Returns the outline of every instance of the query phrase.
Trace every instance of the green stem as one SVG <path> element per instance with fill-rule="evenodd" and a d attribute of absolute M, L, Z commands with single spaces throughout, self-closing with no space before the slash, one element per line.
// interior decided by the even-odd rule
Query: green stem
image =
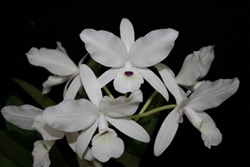
<path fill-rule="evenodd" d="M 148 99 L 138 114 L 138 115 L 143 114 L 152 101 L 155 96 L 156 96 L 158 92 L 156 91 L 154 91 L 150 97 Z M 139 117 L 135 119 L 136 123 L 138 121 L 140 117 Z"/>
<path fill-rule="evenodd" d="M 133 119 L 143 117 L 145 117 L 158 112 L 161 111 L 168 109 L 171 109 L 176 107 L 178 105 L 174 104 L 169 104 L 171 105 L 167 105 L 160 107 L 154 109 L 144 113 L 131 116 L 128 118 Z"/>
<path fill-rule="evenodd" d="M 111 99 L 114 100 L 114 97 L 106 86 L 103 87 L 104 90 Z"/>

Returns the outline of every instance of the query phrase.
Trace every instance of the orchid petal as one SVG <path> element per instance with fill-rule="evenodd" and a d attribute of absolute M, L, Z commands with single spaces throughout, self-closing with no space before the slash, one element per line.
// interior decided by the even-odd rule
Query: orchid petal
<path fill-rule="evenodd" d="M 80 66 L 80 74 L 83 86 L 88 96 L 91 101 L 92 102 L 97 106 L 99 106 L 99 103 L 102 98 L 102 92 L 97 79 L 94 73 L 87 65 L 84 64 Z"/>
<path fill-rule="evenodd" d="M 149 67 L 154 65 L 160 62 L 166 58 L 172 49 L 174 45 L 174 41 L 175 41 L 179 33 L 175 30 L 170 28 L 169 29 L 165 29 L 155 30 L 150 32 L 143 37 L 139 38 L 135 42 L 132 46 L 129 53 L 129 59 L 134 66 L 139 67 Z"/>
<path fill-rule="evenodd" d="M 84 153 L 86 153 L 86 149 L 88 148 L 88 144 L 90 143 L 91 138 L 92 138 L 94 133 L 96 130 L 98 123 L 98 119 L 97 119 L 94 124 L 89 127 L 89 128 L 82 130 L 78 138 L 77 137 L 76 148 L 76 152 L 79 158 L 83 159 Z"/>
<path fill-rule="evenodd" d="M 72 148 L 75 153 L 76 151 L 76 145 L 77 139 L 79 135 L 79 134 L 78 132 L 74 132 L 71 136 L 70 134 L 70 139 L 68 141 L 68 138 L 67 139 L 68 143 L 69 141 L 70 140 L 70 144 L 69 142 L 71 148 Z M 94 159 L 94 157 L 92 155 L 89 147 L 87 147 L 82 156 L 83 158 L 89 161 L 93 161 Z M 66 138 L 67 136 L 68 132 L 67 134 L 66 132 Z"/>
<path fill-rule="evenodd" d="M 136 90 L 138 91 L 135 91 L 127 98 L 123 96 L 121 96 L 113 100 L 106 96 L 102 99 L 99 105 L 100 110 L 106 114 L 111 117 L 123 117 L 133 115 L 137 110 L 139 106 L 139 103 L 143 101 L 142 93 L 140 90 Z"/>
<path fill-rule="evenodd" d="M 201 117 L 192 109 L 188 107 L 184 107 L 183 109 L 182 107 L 182 112 L 186 115 L 188 119 L 192 124 L 193 126 L 199 130 L 202 124 L 202 120 L 203 121 Z"/>
<path fill-rule="evenodd" d="M 157 68 L 157 69 L 167 88 L 171 93 L 174 97 L 176 101 L 177 104 L 180 104 L 184 98 L 186 96 L 183 93 L 183 91 L 181 91 L 179 86 L 177 84 L 173 75 L 173 73 L 171 69 L 167 66 L 161 63 L 158 64 L 154 66 Z"/>
<path fill-rule="evenodd" d="M 99 75 L 98 81 L 100 88 L 104 87 L 106 85 L 112 80 L 116 77 L 117 73 L 120 69 L 115 68 L 111 68 L 105 72 L 100 76 Z"/>
<path fill-rule="evenodd" d="M 117 158 L 121 156 L 124 151 L 124 145 L 123 141 L 119 138 L 118 139 L 117 135 L 114 130 L 110 129 L 107 129 L 105 132 L 96 134 L 92 140 L 92 145 L 91 152 L 94 157 L 98 160 L 102 162 L 106 162 L 107 161 L 111 158 Z"/>
<path fill-rule="evenodd" d="M 210 68 L 212 61 L 213 63 L 214 57 L 214 46 L 207 46 L 200 49 L 200 54 L 201 62 L 203 66 L 203 67 L 200 77 L 197 79 L 203 78 L 208 72 Z"/>
<path fill-rule="evenodd" d="M 154 147 L 154 154 L 155 156 L 159 156 L 162 154 L 172 141 L 177 131 L 179 124 L 180 117 L 179 108 L 177 107 L 171 111 L 165 119 L 161 126 L 159 131 L 156 137 Z"/>
<path fill-rule="evenodd" d="M 69 86 L 74 79 L 75 79 L 78 74 L 79 76 L 80 70 L 77 71 L 77 72 L 67 77 L 70 77 L 67 79 L 67 83 L 65 84 L 63 93 L 63 97 L 65 97 L 65 95 Z M 71 99 L 70 97 L 69 99 Z"/>
<path fill-rule="evenodd" d="M 67 132 L 75 132 L 86 128 L 93 124 L 97 118 L 99 111 L 99 110 L 94 104 L 89 101 L 85 99 L 82 99 L 76 100 L 67 99 L 55 106 L 49 107 L 45 109 L 42 116 L 43 118 L 46 122 L 48 124 L 53 128 Z"/>
<path fill-rule="evenodd" d="M 66 99 L 74 99 L 76 95 L 82 84 L 81 80 L 79 75 L 77 75 L 73 80 L 67 90 L 64 97 L 64 101 Z"/>
<path fill-rule="evenodd" d="M 200 52 L 198 51 L 191 54 L 189 54 L 185 59 L 183 63 L 182 67 L 180 71 L 176 77 L 176 82 L 180 85 L 186 86 L 190 86 L 194 84 L 197 79 L 198 79 L 201 74 L 203 67 L 201 63 L 200 56 L 199 58 Z"/>
<path fill-rule="evenodd" d="M 239 86 L 239 82 L 238 78 L 233 78 L 235 79 L 220 79 L 214 82 L 206 81 L 201 84 L 190 96 L 185 102 L 184 105 L 196 111 L 201 111 L 219 106 L 219 105 L 231 96 L 236 92 Z"/>
<path fill-rule="evenodd" d="M 150 140 L 150 138 L 147 132 L 138 124 L 134 121 L 130 119 L 125 117 L 123 118 L 114 118 L 106 116 L 107 120 L 120 131 L 130 137 L 139 141 L 148 143 Z"/>
<path fill-rule="evenodd" d="M 118 75 L 114 78 L 114 82 L 113 82 L 115 90 L 121 93 L 124 93 L 131 92 L 135 91 L 139 89 L 142 83 L 144 83 L 143 77 L 140 74 L 136 68 L 126 69 L 128 68 L 121 68 L 117 74 Z M 127 76 L 126 74 L 127 72 L 133 74 L 130 76 L 131 75 Z"/>
<path fill-rule="evenodd" d="M 92 156 L 90 148 L 88 146 L 85 151 L 86 152 L 84 152 L 82 157 L 86 160 L 91 161 L 94 161 L 96 159 Z M 93 163 L 94 163 L 95 162 L 93 162 Z"/>
<path fill-rule="evenodd" d="M 128 59 L 128 54 L 125 46 L 121 39 L 109 32 L 105 31 L 98 31 L 91 29 L 86 29 L 81 32 L 80 36 L 81 40 L 85 43 L 85 47 L 86 49 L 89 53 L 92 58 L 97 62 L 105 66 L 110 67 L 119 67 L 123 66 Z"/>
<path fill-rule="evenodd" d="M 49 152 L 52 147 L 55 143 L 55 141 L 49 141 L 39 140 L 34 143 L 34 148 L 32 152 L 33 158 L 33 167 L 49 167 L 51 163 L 50 159 L 49 158 Z"/>
<path fill-rule="evenodd" d="M 147 68 L 141 68 L 137 70 L 139 71 L 139 72 L 148 83 L 157 91 L 166 99 L 167 102 L 169 99 L 169 95 L 167 90 L 165 86 L 158 76 L 149 69 Z"/>
<path fill-rule="evenodd" d="M 50 76 L 49 76 L 47 80 L 42 84 L 43 86 L 42 94 L 46 94 L 50 92 L 52 86 L 58 85 L 63 83 L 67 81 L 69 78 L 69 76 L 58 76 L 52 75 Z"/>
<path fill-rule="evenodd" d="M 33 124 L 32 129 L 34 129 L 38 131 L 42 136 L 44 140 L 49 141 L 53 140 L 62 139 L 64 136 L 64 132 L 53 128 L 51 127 L 43 120 L 42 115 L 38 115 L 34 120 L 34 126 Z"/>
<path fill-rule="evenodd" d="M 129 52 L 129 51 L 135 40 L 134 29 L 132 24 L 128 19 L 124 18 L 123 18 L 120 25 L 120 35 L 121 39 L 124 43 L 126 47 L 127 51 L 128 54 Z"/>
<path fill-rule="evenodd" d="M 79 132 L 68 132 L 66 133 L 65 134 L 66 138 L 69 145 L 74 152 L 76 152 L 76 142 L 79 135 Z"/>
<path fill-rule="evenodd" d="M 61 42 L 58 41 L 56 42 L 57 46 L 56 50 L 57 50 L 63 53 L 68 56 L 68 54 L 65 49 L 62 45 Z"/>
<path fill-rule="evenodd" d="M 68 56 L 63 53 L 59 51 L 54 49 L 50 49 L 42 48 L 38 50 L 38 49 L 33 47 L 33 48 L 30 49 L 28 53 L 26 53 L 29 63 L 35 66 L 40 66 L 45 68 L 52 73 L 56 75 L 65 76 L 73 74 L 77 69 L 77 67 L 74 63 Z"/>
<path fill-rule="evenodd" d="M 5 119 L 6 120 L 11 123 L 23 129 L 28 130 L 32 130 L 32 128 L 31 128 L 34 122 L 34 118 L 41 114 L 42 114 L 43 111 L 40 109 L 30 105 L 24 105 L 19 107 L 17 106 L 6 106 L 0 110 Z"/>
<path fill-rule="evenodd" d="M 213 146 L 216 146 L 220 144 L 222 140 L 222 135 L 219 130 L 216 126 L 215 122 L 213 120 L 209 115 L 204 112 L 197 112 L 197 113 L 203 120 L 200 130 L 202 139 L 203 139 L 204 143 L 204 145 L 210 149 L 212 145 Z"/>

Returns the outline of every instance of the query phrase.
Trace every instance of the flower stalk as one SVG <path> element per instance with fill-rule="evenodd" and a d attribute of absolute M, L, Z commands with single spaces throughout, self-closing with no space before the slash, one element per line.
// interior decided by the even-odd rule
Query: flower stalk
<path fill-rule="evenodd" d="M 111 92 L 109 90 L 105 85 L 103 88 L 107 95 L 113 100 L 115 99 Z"/>
<path fill-rule="evenodd" d="M 128 117 L 131 119 L 134 119 L 136 122 L 136 118 L 137 120 L 138 121 L 137 117 L 138 118 L 140 118 L 145 117 L 156 113 L 164 110 L 175 108 L 177 105 L 175 104 L 169 104 L 171 105 L 167 105 L 156 108 L 151 110 L 144 113 L 139 114 Z"/>

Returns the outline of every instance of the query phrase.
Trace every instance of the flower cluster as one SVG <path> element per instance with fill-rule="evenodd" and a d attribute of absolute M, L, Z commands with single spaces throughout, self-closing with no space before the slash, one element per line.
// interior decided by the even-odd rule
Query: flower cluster
<path fill-rule="evenodd" d="M 29 63 L 35 66 L 43 67 L 53 74 L 43 84 L 42 94 L 48 94 L 53 86 L 67 82 L 63 94 L 63 101 L 58 104 L 41 109 L 31 105 L 9 106 L 2 108 L 1 112 L 6 120 L 23 129 L 39 131 L 43 139 L 35 142 L 32 154 L 34 159 L 33 166 L 50 166 L 49 152 L 57 140 L 61 139 L 65 136 L 69 145 L 79 158 L 94 161 L 106 162 L 111 158 L 119 158 L 124 152 L 126 146 L 123 140 L 117 135 L 117 130 L 138 141 L 146 143 L 150 142 L 150 135 L 137 121 L 140 117 L 156 113 L 143 110 L 137 112 L 140 104 L 145 102 L 142 91 L 140 89 L 145 79 L 167 102 L 169 98 L 168 90 L 175 97 L 176 104 L 172 106 L 173 110 L 166 117 L 161 126 L 155 139 L 154 150 L 155 156 L 160 156 L 167 148 L 175 136 L 179 123 L 183 123 L 183 114 L 200 133 L 206 147 L 217 146 L 222 140 L 222 135 L 213 120 L 204 110 L 216 107 L 235 93 L 239 86 L 238 78 L 230 79 L 220 79 L 214 82 L 201 80 L 208 72 L 211 64 L 214 59 L 214 46 L 202 47 L 199 51 L 195 51 L 186 57 L 180 71 L 177 75 L 166 65 L 161 63 L 170 53 L 178 36 L 178 32 L 172 28 L 155 30 L 136 40 L 133 27 L 130 20 L 123 18 L 120 25 L 120 38 L 109 32 L 101 30 L 85 29 L 80 33 L 80 37 L 83 42 L 88 53 L 79 61 L 78 66 L 71 60 L 66 51 L 58 41 L 56 49 L 32 48 L 26 53 Z M 97 63 L 110 68 L 99 76 L 96 76 L 92 69 L 84 62 L 88 55 Z M 114 98 L 105 85 L 113 81 L 114 89 L 122 95 Z M 87 98 L 76 98 L 77 93 L 86 91 Z M 160 106 L 153 111 L 157 112 L 167 109 Z M 155 67 L 159 74 L 155 74 L 150 68 Z M 103 96 L 102 87 L 106 90 L 108 96 Z"/>

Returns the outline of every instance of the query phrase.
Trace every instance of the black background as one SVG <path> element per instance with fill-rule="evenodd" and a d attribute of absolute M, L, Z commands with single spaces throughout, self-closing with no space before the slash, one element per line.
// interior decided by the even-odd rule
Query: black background
<path fill-rule="evenodd" d="M 32 47 L 56 48 L 56 41 L 60 41 L 76 64 L 86 52 L 84 45 L 79 36 L 80 32 L 86 28 L 93 28 L 97 30 L 107 30 L 119 36 L 119 26 L 122 18 L 128 18 L 134 26 L 136 39 L 155 29 L 166 28 L 172 28 L 180 32 L 176 42 L 174 48 L 164 62 L 177 74 L 186 55 L 207 45 L 215 45 L 215 59 L 208 74 L 204 79 L 214 81 L 221 78 L 230 78 L 239 77 L 240 85 L 238 92 L 220 106 L 206 111 L 212 117 L 223 135 L 223 141 L 219 146 L 213 147 L 209 150 L 204 145 L 200 137 L 200 133 L 185 119 L 183 124 L 181 124 L 173 141 L 167 150 L 159 157 L 153 156 L 153 143 L 155 138 L 153 137 L 142 159 L 141 166 L 223 166 L 234 163 L 238 166 L 247 166 L 243 164 L 250 162 L 246 155 L 249 149 L 248 139 L 249 127 L 248 113 L 249 93 L 248 86 L 249 70 L 248 60 L 249 54 L 249 2 L 174 2 L 170 1 L 164 2 L 127 2 L 123 1 L 91 2 L 19 2 L 11 1 L 5 2 L 1 1 L 1 108 L 4 106 L 4 102 L 9 95 L 15 94 L 21 97 L 25 103 L 31 104 L 35 102 L 10 78 L 15 77 L 27 81 L 42 90 L 42 84 L 50 74 L 46 69 L 29 65 L 25 53 Z M 62 93 L 63 86 L 59 86 L 52 89 L 51 98 L 58 102 L 62 100 Z M 1 129 L 4 129 L 4 123 L 1 115 Z M 113 160 L 103 166 L 113 166 Z M 142 89 L 147 92 L 147 88 L 143 84 Z"/>

